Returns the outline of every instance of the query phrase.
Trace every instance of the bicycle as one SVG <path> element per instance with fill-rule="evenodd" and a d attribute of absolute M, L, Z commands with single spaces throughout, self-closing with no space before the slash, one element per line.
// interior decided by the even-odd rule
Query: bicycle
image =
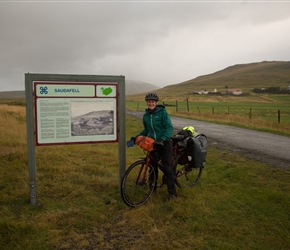
<path fill-rule="evenodd" d="M 161 185 L 158 185 L 157 177 L 154 169 L 154 165 L 161 169 L 161 163 L 157 148 L 161 146 L 159 142 L 154 142 L 154 151 L 145 151 L 145 157 L 131 164 L 125 172 L 121 182 L 121 196 L 126 205 L 133 207 L 137 207 L 143 205 L 151 196 L 156 187 L 162 187 L 166 181 L 163 174 Z M 179 188 L 192 187 L 196 185 L 202 175 L 203 166 L 199 167 L 189 167 L 189 162 L 186 153 L 186 149 L 178 145 L 178 142 L 184 139 L 184 137 L 177 135 L 172 137 L 171 137 L 173 148 L 173 152 L 172 167 L 176 177 L 175 183 Z"/>

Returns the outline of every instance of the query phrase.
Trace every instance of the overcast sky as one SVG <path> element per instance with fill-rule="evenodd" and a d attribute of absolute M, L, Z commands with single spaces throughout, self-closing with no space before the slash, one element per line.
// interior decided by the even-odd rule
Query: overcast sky
<path fill-rule="evenodd" d="M 4 1 L 0 1 L 0 91 L 19 90 L 24 90 L 24 74 L 28 72 L 34 73 L 81 74 L 106 75 L 124 75 L 127 80 L 137 80 L 147 82 L 161 87 L 182 82 L 199 76 L 216 72 L 232 65 L 264 61 L 290 61 L 290 1 L 105 1 Z"/>

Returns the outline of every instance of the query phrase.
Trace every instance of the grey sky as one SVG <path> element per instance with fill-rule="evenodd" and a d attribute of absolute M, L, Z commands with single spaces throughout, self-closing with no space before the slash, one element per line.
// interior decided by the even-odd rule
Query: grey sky
<path fill-rule="evenodd" d="M 34 73 L 81 74 L 108 75 L 124 75 L 126 79 L 144 81 L 161 87 L 167 85 L 179 83 L 199 76 L 212 73 L 232 65 L 237 64 L 266 61 L 290 61 L 290 1 L 150 1 L 4 1 L 0 1 L 0 91 L 17 90 L 24 90 L 24 74 L 28 72 Z"/>

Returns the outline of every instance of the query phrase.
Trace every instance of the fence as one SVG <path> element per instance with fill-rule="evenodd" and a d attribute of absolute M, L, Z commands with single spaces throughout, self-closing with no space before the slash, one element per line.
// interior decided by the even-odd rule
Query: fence
<path fill-rule="evenodd" d="M 169 111 L 178 113 L 182 113 L 186 112 L 191 113 L 214 115 L 237 115 L 247 117 L 250 119 L 257 118 L 261 118 L 265 120 L 269 120 L 277 122 L 280 124 L 282 122 L 290 123 L 290 104 L 280 104 L 258 103 L 234 103 L 230 104 L 220 103 L 201 103 L 189 102 L 188 100 L 181 102 L 183 101 L 171 101 L 163 102 L 163 104 L 166 108 Z M 147 107 L 146 103 L 128 102 L 127 105 L 134 109 L 137 108 L 137 110 L 145 110 Z"/>

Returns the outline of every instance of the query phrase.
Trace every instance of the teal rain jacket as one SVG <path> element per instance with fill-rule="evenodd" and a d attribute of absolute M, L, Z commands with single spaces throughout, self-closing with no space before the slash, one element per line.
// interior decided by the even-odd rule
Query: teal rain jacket
<path fill-rule="evenodd" d="M 157 105 L 155 109 L 151 111 L 147 108 L 143 116 L 143 120 L 144 130 L 140 132 L 139 136 L 140 135 L 144 135 L 149 137 L 152 138 L 157 141 L 161 140 L 164 141 L 169 140 L 172 135 L 173 129 L 171 120 L 165 108 L 165 106 L 161 105 Z"/>

